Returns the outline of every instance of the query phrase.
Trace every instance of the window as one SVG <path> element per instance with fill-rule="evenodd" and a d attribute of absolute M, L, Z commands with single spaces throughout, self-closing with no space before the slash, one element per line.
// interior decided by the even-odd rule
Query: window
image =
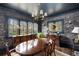
<path fill-rule="evenodd" d="M 38 24 L 36 23 L 34 23 L 34 28 L 33 26 L 34 30 L 33 28 L 34 31 L 32 32 L 37 33 L 38 31 Z"/>
<path fill-rule="evenodd" d="M 19 24 L 18 20 L 9 18 L 8 23 L 8 28 L 9 36 L 18 35 L 18 30 Z"/>
<path fill-rule="evenodd" d="M 20 35 L 24 35 L 27 34 L 27 23 L 24 21 L 20 21 Z"/>
<path fill-rule="evenodd" d="M 28 34 L 32 34 L 33 32 L 33 23 L 32 22 L 28 22 Z"/>
<path fill-rule="evenodd" d="M 36 23 L 28 22 L 20 20 L 20 21 L 16 19 L 12 18 L 9 18 L 8 21 L 8 30 L 9 36 L 18 35 L 24 35 L 28 34 L 37 33 L 38 31 L 38 24 Z"/>

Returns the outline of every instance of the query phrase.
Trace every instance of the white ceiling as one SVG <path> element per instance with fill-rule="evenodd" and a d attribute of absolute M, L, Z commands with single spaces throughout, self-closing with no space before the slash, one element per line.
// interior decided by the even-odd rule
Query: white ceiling
<path fill-rule="evenodd" d="M 12 8 L 16 8 L 29 13 L 31 14 L 37 11 L 38 12 L 40 4 L 41 3 L 9 3 L 8 5 L 12 7 Z"/>
<path fill-rule="evenodd" d="M 52 3 L 54 4 L 50 3 L 46 4 L 36 3 L 8 3 L 9 6 L 16 9 L 20 9 L 22 11 L 28 12 L 29 14 L 38 13 L 38 12 L 41 8 L 41 6 L 43 10 L 43 8 L 47 9 L 47 11 L 44 10 L 44 12 L 46 12 L 49 14 L 56 12 L 54 11 L 58 11 L 62 8 L 62 4 L 58 3 Z M 47 7 L 48 8 L 46 8 L 46 7 Z"/>
<path fill-rule="evenodd" d="M 52 15 L 53 14 L 67 11 L 73 9 L 79 8 L 79 3 L 75 4 L 76 3 L 68 3 L 70 4 L 66 3 L 8 3 L 6 6 L 8 5 L 9 6 L 12 8 L 14 8 L 18 10 L 20 10 L 27 13 L 31 15 L 33 12 L 34 14 L 39 12 L 40 8 L 41 9 L 45 12 L 47 12 L 48 15 Z"/>
<path fill-rule="evenodd" d="M 30 14 L 34 14 L 32 13 L 36 14 L 35 13 L 37 14 L 41 8 L 42 9 L 43 9 L 45 13 L 46 11 L 48 15 L 58 11 L 62 8 L 62 3 L 8 3 L 8 7 L 9 6 L 13 8 L 18 9 L 22 11 L 24 11 Z"/>

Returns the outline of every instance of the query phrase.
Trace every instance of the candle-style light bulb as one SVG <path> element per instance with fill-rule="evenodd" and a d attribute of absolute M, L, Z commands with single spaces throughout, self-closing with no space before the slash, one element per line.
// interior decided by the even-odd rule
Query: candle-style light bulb
<path fill-rule="evenodd" d="M 32 17 L 34 17 L 34 14 L 32 14 Z"/>
<path fill-rule="evenodd" d="M 44 16 L 47 16 L 47 13 L 45 11 Z"/>
<path fill-rule="evenodd" d="M 40 10 L 40 14 L 43 14 L 43 10 Z"/>

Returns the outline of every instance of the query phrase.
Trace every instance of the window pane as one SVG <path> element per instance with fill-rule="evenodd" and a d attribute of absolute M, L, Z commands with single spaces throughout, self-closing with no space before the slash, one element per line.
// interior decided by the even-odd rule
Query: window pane
<path fill-rule="evenodd" d="M 18 35 L 18 31 L 19 27 L 18 20 L 14 19 L 14 24 L 13 22 L 14 28 L 14 32 L 13 30 L 14 35 Z"/>
<path fill-rule="evenodd" d="M 9 19 L 8 22 L 8 30 L 9 36 L 13 35 L 13 19 Z"/>
<path fill-rule="evenodd" d="M 24 22 L 24 35 L 27 34 L 27 24 L 28 23 Z"/>
<path fill-rule="evenodd" d="M 28 34 L 32 34 L 33 32 L 33 23 L 32 22 L 28 22 Z"/>
<path fill-rule="evenodd" d="M 34 33 L 37 33 L 38 31 L 38 24 L 36 23 L 34 23 Z"/>
<path fill-rule="evenodd" d="M 25 21 L 21 21 L 20 24 L 20 35 L 24 35 L 27 34 L 27 23 Z"/>
<path fill-rule="evenodd" d="M 16 35 L 18 35 L 18 28 L 19 24 L 18 26 L 18 20 L 9 18 L 8 23 L 8 28 L 9 36 Z"/>

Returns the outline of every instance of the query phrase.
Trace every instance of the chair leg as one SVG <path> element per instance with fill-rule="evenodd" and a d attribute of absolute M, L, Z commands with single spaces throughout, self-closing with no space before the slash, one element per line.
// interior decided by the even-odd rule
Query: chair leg
<path fill-rule="evenodd" d="M 56 56 L 55 49 L 55 45 L 52 49 L 51 47 L 52 51 L 53 55 L 54 53 L 54 56 Z"/>
<path fill-rule="evenodd" d="M 44 55 L 47 56 L 47 49 L 45 47 L 44 51 Z"/>
<path fill-rule="evenodd" d="M 54 51 L 54 56 L 56 56 L 55 49 Z"/>

